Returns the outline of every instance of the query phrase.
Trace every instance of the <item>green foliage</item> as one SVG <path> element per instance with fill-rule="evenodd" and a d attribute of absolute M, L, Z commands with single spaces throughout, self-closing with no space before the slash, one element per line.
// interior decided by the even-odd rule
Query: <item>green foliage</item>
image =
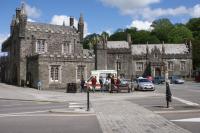
<path fill-rule="evenodd" d="M 162 43 L 162 41 L 167 42 L 168 42 L 168 39 L 169 33 L 173 28 L 174 27 L 172 23 L 171 23 L 169 19 L 163 18 L 164 19 L 160 19 L 153 21 L 151 26 L 155 29 L 152 30 L 152 34 L 154 34 Z"/>
<path fill-rule="evenodd" d="M 192 42 L 193 56 L 193 63 L 194 69 L 199 68 L 200 68 L 200 40 L 193 40 Z"/>
<path fill-rule="evenodd" d="M 193 37 L 198 40 L 200 40 L 200 18 L 193 18 L 189 20 L 186 25 L 192 32 L 193 33 Z"/>
<path fill-rule="evenodd" d="M 119 31 L 121 32 L 116 32 L 110 36 L 111 37 L 107 40 L 111 41 L 115 41 L 126 40 L 127 36 L 126 38 L 127 35 L 126 32 L 123 32 Z"/>
<path fill-rule="evenodd" d="M 88 49 L 93 49 L 95 44 L 96 44 L 96 41 L 98 40 L 96 40 L 99 36 L 100 38 L 100 35 L 95 33 L 93 34 L 91 34 L 85 37 L 83 43 L 83 48 Z"/>
<path fill-rule="evenodd" d="M 159 39 L 154 35 L 151 34 L 151 32 L 142 30 L 137 32 L 134 34 L 134 36 L 133 40 L 134 44 L 146 44 L 147 42 L 151 44 L 156 43 L 154 44 L 160 43 Z"/>
<path fill-rule="evenodd" d="M 168 41 L 170 43 L 183 43 L 187 40 L 191 40 L 193 37 L 192 33 L 186 26 L 178 24 L 179 25 L 177 25 L 171 30 L 169 34 Z"/>

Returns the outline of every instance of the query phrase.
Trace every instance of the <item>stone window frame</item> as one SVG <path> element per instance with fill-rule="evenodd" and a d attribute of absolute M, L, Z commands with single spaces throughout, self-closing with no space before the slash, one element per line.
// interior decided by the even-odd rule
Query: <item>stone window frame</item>
<path fill-rule="evenodd" d="M 71 54 L 72 52 L 72 46 L 70 42 L 71 41 L 67 41 L 63 43 L 62 46 L 62 53 L 65 54 Z"/>
<path fill-rule="evenodd" d="M 36 53 L 42 54 L 43 53 L 47 52 L 47 48 L 46 39 L 36 39 Z M 40 41 L 43 43 L 38 43 Z"/>
<path fill-rule="evenodd" d="M 83 66 L 84 70 L 83 71 L 83 77 L 86 81 L 87 75 L 87 66 L 85 65 L 78 64 L 76 67 L 76 82 L 80 82 L 81 80 L 81 76 L 78 76 L 78 70 L 79 66 Z"/>
<path fill-rule="evenodd" d="M 139 61 L 135 63 L 136 69 L 136 71 L 143 71 L 144 69 L 144 62 L 140 61 Z M 142 66 L 139 66 L 140 65 Z"/>
<path fill-rule="evenodd" d="M 167 67 L 169 71 L 173 71 L 174 69 L 174 62 L 172 61 L 168 61 L 168 63 Z"/>
<path fill-rule="evenodd" d="M 62 77 L 61 79 L 62 73 L 61 69 L 62 67 L 63 66 L 56 64 L 53 64 L 49 65 L 49 82 L 52 83 L 61 83 Z M 53 73 L 53 77 L 52 75 Z"/>
<path fill-rule="evenodd" d="M 185 60 L 181 60 L 180 63 L 180 71 L 185 71 L 186 69 L 186 61 Z M 182 64 L 183 62 L 184 64 L 185 65 Z"/>

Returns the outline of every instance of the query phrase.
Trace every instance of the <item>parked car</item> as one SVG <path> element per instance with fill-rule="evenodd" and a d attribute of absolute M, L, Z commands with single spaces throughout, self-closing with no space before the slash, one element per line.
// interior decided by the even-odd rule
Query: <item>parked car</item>
<path fill-rule="evenodd" d="M 183 84 L 185 81 L 180 77 L 182 76 L 176 75 L 172 75 L 174 76 L 170 76 L 169 79 L 171 84 Z"/>
<path fill-rule="evenodd" d="M 149 90 L 154 91 L 155 89 L 154 85 L 151 81 L 146 78 L 140 78 L 142 77 L 138 78 L 137 78 L 134 83 L 134 89 L 137 90 Z"/>
<path fill-rule="evenodd" d="M 158 76 L 154 77 L 153 83 L 156 84 L 163 84 L 165 82 L 165 78 L 161 76 Z"/>

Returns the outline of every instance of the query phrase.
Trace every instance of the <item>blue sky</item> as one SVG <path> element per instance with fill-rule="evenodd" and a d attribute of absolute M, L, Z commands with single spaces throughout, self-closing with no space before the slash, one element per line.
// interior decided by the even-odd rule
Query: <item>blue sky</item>
<path fill-rule="evenodd" d="M 85 34 L 94 33 L 100 33 L 104 31 L 111 33 L 120 28 L 125 28 L 133 26 L 137 27 L 139 29 L 144 29 L 149 30 L 151 22 L 156 19 L 161 18 L 168 18 L 174 23 L 185 23 L 191 18 L 196 17 L 200 17 L 200 0 L 23 0 L 26 4 L 26 8 L 28 15 L 29 21 L 33 21 L 45 23 L 60 24 L 64 21 L 68 24 L 68 17 L 73 15 L 77 21 L 81 13 L 83 13 L 84 18 L 86 25 Z M 0 5 L 0 44 L 7 37 L 9 36 L 10 26 L 11 19 L 15 12 L 16 7 L 20 7 L 22 0 L 1 0 Z"/>

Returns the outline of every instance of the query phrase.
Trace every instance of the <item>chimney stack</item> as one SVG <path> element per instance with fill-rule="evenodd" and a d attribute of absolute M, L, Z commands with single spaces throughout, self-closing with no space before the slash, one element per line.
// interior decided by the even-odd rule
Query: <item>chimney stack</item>
<path fill-rule="evenodd" d="M 74 25 L 74 19 L 71 15 L 70 17 L 70 26 L 73 27 Z"/>

